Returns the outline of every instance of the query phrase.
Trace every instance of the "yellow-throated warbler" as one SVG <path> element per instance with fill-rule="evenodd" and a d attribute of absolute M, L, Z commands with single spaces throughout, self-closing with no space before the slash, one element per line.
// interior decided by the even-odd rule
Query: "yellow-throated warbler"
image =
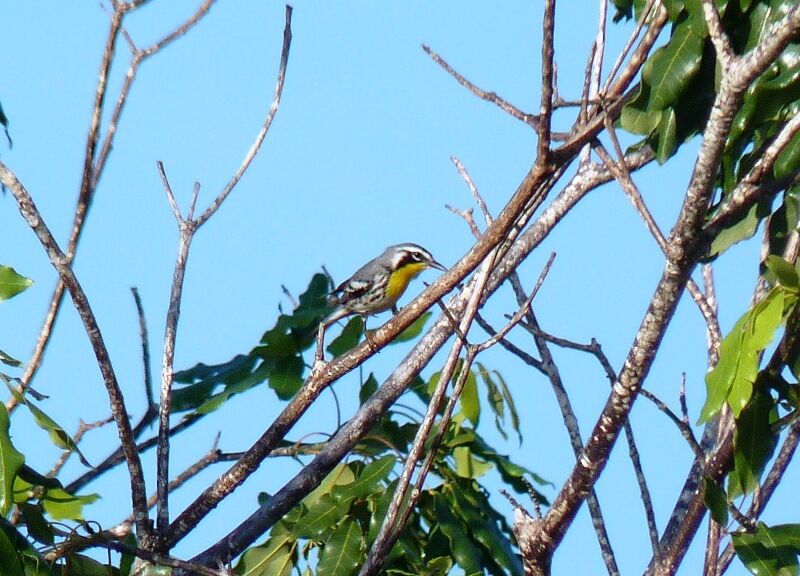
<path fill-rule="evenodd" d="M 331 293 L 330 302 L 337 309 L 323 322 L 326 326 L 348 315 L 358 314 L 364 317 L 391 309 L 397 313 L 396 303 L 405 291 L 410 281 L 427 268 L 435 268 L 444 271 L 445 267 L 436 261 L 426 249 L 414 243 L 404 243 L 390 246 L 379 256 L 365 264 Z"/>

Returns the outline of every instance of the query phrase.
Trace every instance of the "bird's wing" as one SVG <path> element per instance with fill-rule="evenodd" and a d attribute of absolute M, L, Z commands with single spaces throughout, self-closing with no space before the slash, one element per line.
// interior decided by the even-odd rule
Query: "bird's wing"
<path fill-rule="evenodd" d="M 337 287 L 332 293 L 339 305 L 345 305 L 351 300 L 359 297 L 369 291 L 373 285 L 373 281 L 350 279 Z"/>

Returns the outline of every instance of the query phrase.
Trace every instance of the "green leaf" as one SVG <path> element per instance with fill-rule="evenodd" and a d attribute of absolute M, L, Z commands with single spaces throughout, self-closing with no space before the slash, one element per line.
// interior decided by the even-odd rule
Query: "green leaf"
<path fill-rule="evenodd" d="M 51 527 L 44 517 L 43 512 L 43 506 L 24 502 L 18 505 L 20 511 L 23 517 L 26 528 L 30 537 L 43 544 L 54 544 L 54 534 Z"/>
<path fill-rule="evenodd" d="M 317 501 L 310 505 L 306 513 L 299 518 L 292 530 L 292 537 L 299 538 L 319 539 L 328 529 L 336 524 L 348 510 L 351 502 L 334 498 L 329 494 L 324 494 Z"/>
<path fill-rule="evenodd" d="M 4 352 L 4 351 L 0 350 L 0 362 L 9 366 L 18 367 L 22 366 L 22 362 L 16 359 Z"/>
<path fill-rule="evenodd" d="M 276 393 L 279 399 L 284 400 L 291 399 L 303 384 L 303 373 L 305 369 L 305 365 L 302 356 L 290 356 L 275 359 L 270 367 L 269 378 L 268 377 L 269 385 Z"/>
<path fill-rule="evenodd" d="M 755 233 L 761 220 L 767 215 L 764 208 L 760 202 L 752 206 L 748 211 L 743 214 L 733 223 L 729 225 L 719 232 L 713 240 L 709 249 L 708 257 L 713 257 L 723 253 L 730 247 L 743 240 L 751 238 Z"/>
<path fill-rule="evenodd" d="M 335 486 L 352 483 L 355 479 L 355 475 L 349 465 L 343 464 L 339 464 L 329 473 L 317 487 L 301 501 L 306 507 L 310 507 L 322 496 L 331 494 Z"/>
<path fill-rule="evenodd" d="M 493 467 L 492 464 L 478 459 L 474 456 L 468 447 L 464 446 L 459 446 L 453 449 L 453 455 L 456 466 L 455 470 L 457 475 L 464 478 L 477 479 L 481 477 Z"/>
<path fill-rule="evenodd" d="M 297 543 L 288 533 L 277 526 L 270 532 L 270 537 L 265 544 L 248 549 L 241 557 L 234 569 L 234 573 L 241 576 L 288 576 L 293 570 L 295 563 L 295 550 Z"/>
<path fill-rule="evenodd" d="M 70 554 L 66 556 L 66 569 L 65 576 L 118 576 L 119 572 L 115 567 L 105 564 L 103 564 L 87 556 L 76 554 Z"/>
<path fill-rule="evenodd" d="M 721 344 L 719 361 L 716 367 L 706 375 L 707 399 L 701 412 L 700 423 L 705 422 L 715 415 L 727 400 L 735 417 L 737 417 L 749 400 L 758 370 L 759 353 L 769 345 L 782 321 L 783 315 L 785 291 L 779 287 L 774 287 L 765 298 L 743 315 Z"/>
<path fill-rule="evenodd" d="M 768 270 L 774 274 L 779 284 L 784 287 L 796 290 L 800 287 L 800 278 L 797 271 L 791 263 L 780 257 L 775 255 L 769 255 L 764 262 Z"/>
<path fill-rule="evenodd" d="M 4 576 L 25 576 L 25 574 L 14 544 L 9 538 L 4 530 L 0 530 L 0 573 Z"/>
<path fill-rule="evenodd" d="M 386 455 L 366 465 L 353 483 L 336 486 L 333 491 L 333 496 L 348 502 L 353 499 L 358 498 L 362 498 L 371 493 L 378 484 L 389 476 L 397 461 L 395 455 Z"/>
<path fill-rule="evenodd" d="M 4 404 L 0 408 L 0 516 L 5 516 L 9 511 L 14 501 L 14 481 L 19 470 L 25 461 L 24 457 L 12 444 L 9 432 L 10 426 L 10 422 L 7 410 Z"/>
<path fill-rule="evenodd" d="M 60 488 L 47 489 L 43 498 L 44 510 L 55 520 L 74 520 L 79 521 L 84 519 L 83 514 L 83 507 L 94 502 L 100 498 L 99 494 L 77 495 L 72 495 Z"/>
<path fill-rule="evenodd" d="M 790 574 L 796 574 L 798 569 L 798 561 L 797 556 L 800 551 L 800 542 L 798 542 L 798 525 L 784 525 L 771 528 L 760 522 L 754 534 L 742 532 L 732 534 L 731 538 L 737 555 L 751 573 L 759 575 L 767 575 L 786 576 Z"/>
<path fill-rule="evenodd" d="M 0 103 L 0 124 L 2 124 L 4 128 L 4 131 L 10 148 L 13 144 L 13 143 L 9 133 L 8 126 L 9 122 L 8 118 L 4 112 Z"/>
<path fill-rule="evenodd" d="M 461 395 L 459 399 L 461 410 L 464 416 L 471 421 L 474 427 L 478 427 L 480 416 L 480 404 L 477 387 L 477 379 L 474 372 L 470 371 L 467 376 Z"/>
<path fill-rule="evenodd" d="M 656 148 L 656 159 L 660 164 L 664 164 L 668 160 L 674 155 L 678 147 L 677 130 L 677 121 L 675 112 L 672 108 L 662 111 L 661 119 L 658 128 L 658 140 Z"/>
<path fill-rule="evenodd" d="M 773 174 L 776 179 L 780 179 L 790 177 L 797 172 L 800 167 L 800 134 L 795 134 L 788 144 L 779 154 L 775 162 L 773 169 Z"/>
<path fill-rule="evenodd" d="M 373 373 L 370 373 L 366 380 L 363 383 L 359 391 L 359 402 L 361 406 L 374 394 L 378 387 L 377 379 L 375 377 Z"/>
<path fill-rule="evenodd" d="M 485 568 L 490 563 L 497 564 L 497 570 L 490 570 L 490 573 L 501 573 L 500 567 L 514 575 L 523 575 L 523 568 L 519 557 L 512 548 L 509 536 L 501 532 L 498 528 L 497 513 L 492 507 L 478 483 L 473 481 L 463 481 L 458 483 L 446 483 L 444 493 L 454 514 L 463 520 L 470 529 L 470 536 L 483 548 Z"/>
<path fill-rule="evenodd" d="M 394 339 L 392 341 L 393 344 L 405 342 L 414 339 L 419 336 L 428 320 L 432 316 L 432 312 L 425 312 Z"/>
<path fill-rule="evenodd" d="M 645 135 L 649 135 L 657 128 L 661 121 L 663 110 L 652 110 L 650 106 L 650 95 L 651 91 L 649 85 L 641 83 L 637 95 L 627 104 L 622 108 L 620 119 L 620 124 L 622 128 L 633 134 Z"/>
<path fill-rule="evenodd" d="M 453 515 L 448 503 L 442 494 L 435 495 L 434 505 L 437 522 L 437 526 L 449 541 L 451 555 L 460 567 L 468 574 L 482 571 L 482 558 L 471 542 L 467 532 L 468 528 L 463 522 Z"/>
<path fill-rule="evenodd" d="M 11 267 L 4 266 L 0 265 L 0 301 L 9 299 L 24 291 L 33 284 L 33 280 L 20 275 Z"/>
<path fill-rule="evenodd" d="M 347 323 L 340 334 L 327 346 L 327 350 L 334 358 L 340 356 L 355 347 L 358 343 L 363 333 L 364 325 L 363 319 L 359 316 L 353 316 Z"/>
<path fill-rule="evenodd" d="M 771 416 L 774 410 L 774 402 L 767 393 L 756 391 L 747 405 L 742 411 L 738 418 L 734 436 L 734 475 L 738 481 L 736 487 L 744 494 L 749 494 L 758 487 L 760 477 L 767 462 L 773 453 L 778 439 L 771 429 Z"/>
<path fill-rule="evenodd" d="M 349 576 L 355 573 L 359 566 L 362 555 L 362 549 L 365 545 L 363 535 L 357 522 L 352 517 L 346 517 L 340 524 L 326 542 L 320 556 L 317 568 L 317 576 Z"/>
<path fill-rule="evenodd" d="M 129 576 L 134 565 L 135 559 L 133 555 L 125 553 L 121 553 L 119 568 L 120 576 Z M 129 533 L 124 539 L 124 543 L 136 548 L 137 543 L 135 535 L 133 533 Z"/>
<path fill-rule="evenodd" d="M 83 465 L 92 469 L 92 467 L 69 434 L 56 422 L 43 411 L 21 394 L 15 390 L 7 383 L 7 385 L 13 396 L 27 407 L 39 427 L 47 432 L 51 441 L 55 445 L 63 450 L 67 450 L 75 453 Z"/>
<path fill-rule="evenodd" d="M 246 391 L 260 384 L 269 376 L 273 373 L 266 360 L 258 366 L 253 373 L 244 375 L 239 379 L 227 384 L 222 392 L 211 396 L 195 409 L 197 414 L 207 414 L 212 412 L 219 408 L 231 397 L 235 395 Z"/>
<path fill-rule="evenodd" d="M 707 508 L 710 512 L 713 520 L 722 526 L 726 526 L 728 521 L 728 508 L 727 497 L 724 491 L 714 482 L 704 477 L 704 502 Z"/>
<path fill-rule="evenodd" d="M 688 22 L 684 22 L 676 26 L 668 44 L 656 50 L 643 67 L 642 75 L 643 81 L 650 85 L 651 89 L 650 98 L 650 110 L 663 110 L 674 104 L 699 69 L 701 60 L 704 39 L 696 34 Z"/>

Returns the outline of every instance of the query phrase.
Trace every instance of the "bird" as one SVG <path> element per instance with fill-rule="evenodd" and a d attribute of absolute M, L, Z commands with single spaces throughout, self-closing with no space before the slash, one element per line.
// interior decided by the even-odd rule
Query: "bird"
<path fill-rule="evenodd" d="M 398 310 L 396 304 L 407 288 L 411 280 L 430 267 L 444 271 L 445 267 L 434 259 L 431 253 L 420 245 L 413 243 L 402 243 L 387 247 L 383 253 L 365 264 L 330 293 L 328 303 L 335 309 L 320 325 L 320 339 L 317 349 L 321 349 L 321 339 L 325 328 L 340 319 L 355 314 L 360 315 L 366 321 L 367 316 L 374 315 L 391 309 L 396 314 Z"/>

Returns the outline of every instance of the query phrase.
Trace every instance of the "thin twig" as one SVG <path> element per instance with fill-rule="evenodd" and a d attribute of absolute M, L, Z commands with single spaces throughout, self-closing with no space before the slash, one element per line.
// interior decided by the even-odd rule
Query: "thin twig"
<path fill-rule="evenodd" d="M 283 35 L 283 42 L 278 74 L 274 96 L 264 123 L 239 168 L 220 193 L 211 204 L 197 219 L 198 227 L 203 225 L 217 210 L 239 181 L 246 171 L 258 152 L 270 128 L 279 106 L 283 90 L 292 38 L 291 23 L 293 7 L 286 4 L 285 13 L 285 25 Z"/>
<path fill-rule="evenodd" d="M 108 84 L 108 78 L 114 53 L 122 22 L 123 12 L 116 10 L 112 17 L 101 62 L 99 78 L 86 141 L 81 185 L 74 213 L 71 234 L 66 251 L 66 263 L 71 265 L 90 206 L 94 190 L 91 184 L 91 172 L 99 134 L 99 127 Z M 59 277 L 53 293 L 36 345 L 20 382 L 20 391 L 24 390 L 31 382 L 41 364 L 63 301 L 66 286 Z M 12 412 L 16 405 L 15 395 L 7 402 L 7 409 Z"/>
<path fill-rule="evenodd" d="M 30 195 L 18 179 L 4 164 L 0 161 L 0 182 L 11 191 L 25 220 L 39 239 L 50 260 L 70 294 L 74 305 L 83 323 L 97 360 L 105 384 L 123 452 L 128 465 L 132 502 L 139 537 L 145 547 L 149 546 L 150 532 L 146 504 L 145 485 L 141 463 L 136 447 L 127 410 L 121 390 L 99 327 L 86 295 L 71 267 L 67 255 L 63 253 L 42 218 Z"/>
<path fill-rule="evenodd" d="M 730 41 L 723 29 L 719 13 L 714 4 L 713 0 L 701 0 L 702 7 L 704 16 L 711 40 L 715 48 L 717 59 L 725 73 L 729 70 L 736 56 L 732 49 Z"/>
<path fill-rule="evenodd" d="M 422 44 L 423 51 L 430 56 L 432 60 L 440 66 L 460 84 L 466 88 L 476 96 L 486 101 L 491 102 L 510 115 L 534 128 L 538 126 L 539 119 L 536 115 L 525 113 L 502 98 L 493 92 L 487 92 L 476 86 L 455 70 L 437 53 L 432 50 L 429 46 Z"/>
<path fill-rule="evenodd" d="M 531 332 L 537 349 L 542 359 L 541 363 L 543 372 L 550 382 L 559 407 L 575 458 L 579 459 L 583 448 L 579 423 L 561 376 L 560 372 L 547 343 L 540 330 L 536 315 L 530 310 L 527 315 L 527 322 L 519 323 Z M 603 560 L 610 575 L 619 575 L 619 570 L 614 551 L 611 545 L 606 527 L 603 513 L 595 490 L 592 487 L 587 495 L 587 502 L 593 526 L 600 548 Z M 508 277 L 518 303 L 525 300 L 525 292 L 518 275 L 515 271 Z"/>
<path fill-rule="evenodd" d="M 639 214 L 664 255 L 670 257 L 670 248 L 666 239 L 645 203 L 641 193 L 634 182 L 624 161 L 624 156 L 612 124 L 607 121 L 607 131 L 612 142 L 619 161 L 614 161 L 599 142 L 595 147 L 595 151 L 607 167 L 613 173 L 632 204 Z M 698 307 L 706 323 L 709 338 L 716 341 L 721 341 L 722 337 L 716 310 L 710 305 L 702 291 L 693 279 L 689 278 L 687 282 L 687 289 Z"/>
<path fill-rule="evenodd" d="M 553 107 L 553 95 L 555 87 L 554 70 L 554 38 L 555 16 L 555 0 L 545 0 L 544 4 L 542 49 L 541 82 L 541 96 L 539 120 L 536 164 L 545 166 L 549 161 L 551 141 L 551 127 Z"/>
<path fill-rule="evenodd" d="M 439 381 L 431 396 L 426 414 L 419 426 L 413 443 L 410 449 L 396 488 L 377 536 L 359 572 L 359 576 L 372 576 L 378 573 L 389 551 L 398 537 L 403 525 L 399 524 L 401 509 L 405 502 L 407 492 L 415 467 L 423 452 L 435 420 L 443 401 L 447 387 L 459 364 L 459 356 L 464 344 L 461 338 L 455 340 L 440 375 Z M 465 312 L 458 325 L 462 334 L 467 333 L 479 308 L 485 285 L 494 266 L 496 250 L 492 250 L 484 261 L 475 279 Z M 446 427 L 446 423 L 440 421 L 440 429 Z M 462 366 L 462 371 L 470 369 Z"/>
<path fill-rule="evenodd" d="M 143 377 L 146 400 L 148 405 L 147 412 L 151 411 L 155 412 L 157 408 L 154 397 L 152 383 L 148 329 L 141 299 L 137 287 L 131 287 L 131 291 L 134 299 L 140 326 L 140 336 L 142 351 L 143 373 Z"/>
<path fill-rule="evenodd" d="M 228 460 L 230 456 L 223 453 L 219 450 L 218 445 L 220 436 L 219 432 L 215 437 L 211 447 L 208 452 L 169 482 L 168 489 L 170 493 L 174 492 L 192 478 L 213 464 Z M 148 499 L 148 508 L 151 509 L 158 503 L 158 495 L 156 491 Z M 121 524 L 132 523 L 132 517 L 128 516 Z"/>
<path fill-rule="evenodd" d="M 113 416 L 109 416 L 103 419 L 89 423 L 80 420 L 77 430 L 72 436 L 72 440 L 75 445 L 79 445 L 84 435 L 88 432 L 106 425 L 113 421 Z M 52 478 L 57 477 L 60 471 L 74 452 L 72 449 L 67 449 L 62 451 L 62 453 L 59 458 L 51 469 L 45 476 Z"/>
<path fill-rule="evenodd" d="M 521 322 L 523 318 L 531 312 L 530 307 L 533 300 L 541 287 L 549 272 L 557 254 L 554 251 L 550 256 L 539 276 L 535 285 L 531 293 L 521 301 L 518 301 L 519 308 L 504 327 L 482 343 L 476 345 L 476 352 L 480 353 L 495 345 L 501 340 L 503 340 L 510 330 Z"/>
<path fill-rule="evenodd" d="M 486 203 L 465 167 L 457 157 L 451 155 L 451 160 L 456 167 L 457 170 L 464 180 L 483 215 L 487 226 L 492 225 L 493 219 Z"/>
<path fill-rule="evenodd" d="M 464 219 L 469 227 L 471 232 L 476 239 L 481 237 L 481 233 L 478 228 L 473 216 L 472 209 L 462 210 L 454 207 L 446 203 L 445 208 Z"/>
<path fill-rule="evenodd" d="M 70 264 L 74 258 L 94 193 L 98 185 L 112 148 L 118 125 L 139 65 L 144 58 L 134 59 L 125 77 L 107 127 L 99 153 L 97 153 L 100 132 L 99 127 L 105 105 L 109 73 L 119 34 L 127 35 L 122 25 L 123 16 L 138 6 L 115 3 L 115 11 L 111 18 L 111 24 L 101 62 L 99 79 L 95 95 L 95 102 L 92 113 L 88 132 L 81 187 L 74 215 L 71 235 L 66 251 Z M 21 380 L 20 390 L 29 386 L 41 363 L 63 300 L 65 287 L 59 279 L 51 297 L 49 307 L 33 352 Z M 197 11 L 187 22 L 180 26 L 157 45 L 160 50 L 173 40 L 187 32 L 207 12 L 214 0 L 206 0 Z M 13 396 L 6 405 L 12 411 L 17 402 Z M 157 50 L 152 47 L 147 52 L 147 56 L 153 55 Z"/>

